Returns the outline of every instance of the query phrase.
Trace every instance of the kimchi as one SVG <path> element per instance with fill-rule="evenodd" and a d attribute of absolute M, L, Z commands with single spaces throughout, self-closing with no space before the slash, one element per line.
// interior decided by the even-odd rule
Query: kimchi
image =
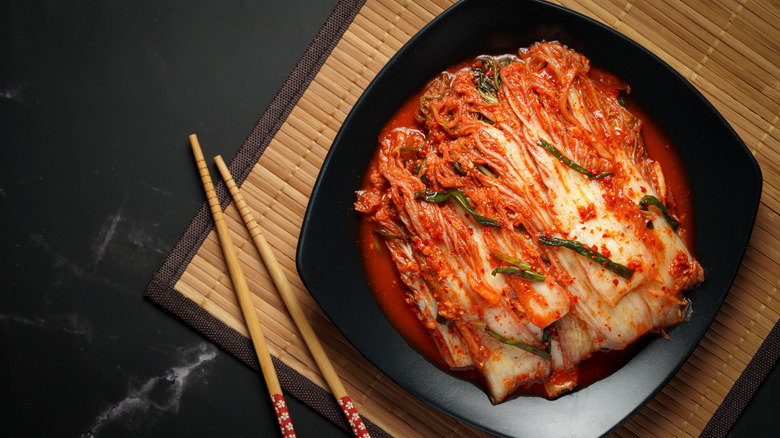
<path fill-rule="evenodd" d="M 592 73 L 588 58 L 557 42 L 540 42 L 515 54 L 478 57 L 459 69 L 446 71 L 426 85 L 412 124 L 382 131 L 375 166 L 370 167 L 364 188 L 357 193 L 356 209 L 365 215 L 388 248 L 415 314 L 429 332 L 446 364 L 453 369 L 474 367 L 484 378 L 491 401 L 499 403 L 518 389 L 536 383 L 543 384 L 547 396 L 555 397 L 576 387 L 579 363 L 596 351 L 622 349 L 647 332 L 658 331 L 685 319 L 690 305 L 683 293 L 704 280 L 703 270 L 680 234 L 677 208 L 659 163 L 649 158 L 642 137 L 642 122 L 625 107 L 626 84 L 609 75 Z"/>

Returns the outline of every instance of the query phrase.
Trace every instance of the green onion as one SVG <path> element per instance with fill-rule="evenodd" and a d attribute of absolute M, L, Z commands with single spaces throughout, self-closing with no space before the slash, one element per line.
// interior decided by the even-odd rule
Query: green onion
<path fill-rule="evenodd" d="M 498 101 L 497 97 L 493 95 L 491 95 L 489 90 L 488 90 L 483 86 L 477 86 L 477 89 L 480 95 L 483 99 L 484 100 L 489 103 L 497 103 Z"/>
<path fill-rule="evenodd" d="M 433 203 L 438 203 L 443 202 L 452 197 L 481 225 L 499 228 L 504 228 L 500 221 L 483 216 L 476 213 L 462 192 L 457 189 L 452 189 L 445 191 L 437 191 L 426 189 L 415 193 L 415 199 L 422 200 Z"/>
<path fill-rule="evenodd" d="M 543 234 L 539 234 L 539 243 L 549 246 L 563 246 L 597 263 L 607 269 L 630 281 L 634 272 L 633 270 L 621 264 L 612 261 L 602 254 L 586 246 L 580 242 L 571 240 L 561 239 L 554 237 L 547 237 Z"/>
<path fill-rule="evenodd" d="M 474 167 L 481 173 L 486 176 L 496 179 L 497 177 L 490 171 L 488 167 L 480 164 L 475 164 Z"/>
<path fill-rule="evenodd" d="M 544 275 L 532 270 L 534 269 L 529 263 L 506 254 L 499 252 L 493 252 L 493 255 L 497 258 L 503 261 L 514 265 L 514 267 L 499 267 L 493 270 L 492 275 L 496 276 L 496 273 L 502 273 L 520 276 L 535 281 L 544 281 L 546 277 Z"/>
<path fill-rule="evenodd" d="M 594 179 L 601 179 L 615 174 L 611 172 L 605 172 L 597 175 L 575 163 L 565 156 L 555 147 L 545 140 L 540 138 L 537 144 L 549 152 L 559 160 L 574 170 Z"/>
<path fill-rule="evenodd" d="M 388 231 L 376 228 L 374 228 L 373 231 L 385 237 L 395 239 L 404 239 L 406 238 L 402 235 L 392 233 Z"/>
<path fill-rule="evenodd" d="M 679 225 L 679 221 L 672 216 L 664 205 L 659 199 L 654 196 L 650 195 L 644 195 L 640 201 L 639 204 L 642 209 L 645 210 L 647 209 L 647 204 L 652 205 L 660 209 L 674 231 Z"/>
<path fill-rule="evenodd" d="M 483 100 L 489 103 L 497 103 L 498 101 L 497 95 L 500 84 L 500 77 L 498 73 L 500 69 L 494 59 L 486 57 L 476 58 L 482 62 L 484 67 L 476 67 L 471 69 L 477 73 L 474 84 Z M 489 74 L 492 69 L 492 78 Z"/>
<path fill-rule="evenodd" d="M 458 162 L 456 160 L 453 164 L 453 170 L 457 173 L 463 176 L 465 176 L 468 174 L 462 169 L 462 165 Z"/>
<path fill-rule="evenodd" d="M 498 273 L 509 274 L 519 276 L 530 280 L 539 281 L 544 281 L 546 277 L 543 275 L 529 270 L 525 270 L 515 267 L 497 267 L 492 272 L 493 277 Z"/>
<path fill-rule="evenodd" d="M 428 167 L 423 164 L 418 163 L 414 165 L 412 170 L 414 175 L 419 177 L 422 183 L 423 182 L 427 187 L 429 184 L 429 179 L 426 173 L 427 168 Z"/>
<path fill-rule="evenodd" d="M 495 123 L 491 120 L 482 114 L 480 113 L 478 113 L 478 119 L 483 122 L 491 126 L 493 126 Z"/>
<path fill-rule="evenodd" d="M 445 191 L 434 191 L 429 189 L 425 189 L 415 193 L 415 199 L 422 200 L 433 203 L 438 203 L 446 201 L 450 196 L 449 192 Z"/>
<path fill-rule="evenodd" d="M 620 95 L 617 99 L 618 103 L 622 106 L 625 107 L 627 105 L 627 101 L 621 96 Z"/>
<path fill-rule="evenodd" d="M 485 329 L 488 335 L 501 342 L 508 345 L 514 346 L 521 349 L 538 356 L 547 359 L 551 359 L 551 354 L 544 350 L 529 344 L 519 341 L 512 340 L 508 339 L 501 335 L 488 329 L 485 323 L 473 323 L 473 325 L 480 327 Z"/>
<path fill-rule="evenodd" d="M 509 255 L 501 252 L 496 251 L 491 253 L 497 258 L 505 262 L 509 263 L 518 267 L 525 270 L 531 270 L 534 268 L 530 264 L 524 261 Z"/>
<path fill-rule="evenodd" d="M 445 324 L 447 323 L 447 319 L 443 316 L 441 314 L 437 314 L 436 321 L 440 324 Z"/>
<path fill-rule="evenodd" d="M 548 326 L 544 328 L 542 341 L 543 345 L 546 345 L 546 352 L 551 355 L 552 346 L 551 337 L 551 333 L 550 326 Z"/>

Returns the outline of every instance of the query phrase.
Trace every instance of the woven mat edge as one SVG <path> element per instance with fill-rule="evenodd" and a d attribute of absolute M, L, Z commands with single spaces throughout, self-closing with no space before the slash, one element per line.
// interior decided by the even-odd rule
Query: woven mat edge
<path fill-rule="evenodd" d="M 752 398 L 780 357 L 780 322 L 776 322 L 772 329 L 735 383 L 702 431 L 700 437 L 725 437 L 748 405 Z"/>

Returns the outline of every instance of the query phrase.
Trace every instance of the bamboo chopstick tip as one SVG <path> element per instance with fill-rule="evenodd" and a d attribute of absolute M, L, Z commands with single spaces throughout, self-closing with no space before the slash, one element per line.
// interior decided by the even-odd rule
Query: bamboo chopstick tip
<path fill-rule="evenodd" d="M 195 157 L 196 161 L 201 161 L 201 160 L 205 161 L 198 139 L 196 134 L 192 134 L 188 137 L 190 142 L 191 148 Z"/>
<path fill-rule="evenodd" d="M 222 155 L 218 155 L 213 158 L 215 164 L 225 180 L 232 179 L 232 177 L 229 172 L 227 166 L 221 156 Z"/>

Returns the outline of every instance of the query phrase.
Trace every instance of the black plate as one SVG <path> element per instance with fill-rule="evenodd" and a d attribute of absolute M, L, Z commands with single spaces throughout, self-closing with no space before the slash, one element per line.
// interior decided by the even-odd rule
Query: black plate
<path fill-rule="evenodd" d="M 545 3 L 534 1 L 465 0 L 446 11 L 421 31 L 392 58 L 360 98 L 342 126 L 326 158 L 309 202 L 297 250 L 297 266 L 301 279 L 326 314 L 352 344 L 380 370 L 417 397 L 456 418 L 493 433 L 508 436 L 599 436 L 617 428 L 661 389 L 688 358 L 709 327 L 732 284 L 749 241 L 761 193 L 762 178 L 756 161 L 724 119 L 687 81 L 651 53 L 621 35 L 579 14 Z M 586 55 L 596 64 L 625 78 L 632 87 L 632 98 L 662 125 L 678 149 L 690 177 L 695 206 L 696 250 L 707 280 L 690 294 L 694 309 L 691 321 L 670 329 L 670 340 L 654 339 L 618 372 L 581 390 L 552 401 L 534 397 L 521 397 L 494 406 L 480 389 L 435 367 L 409 346 L 385 318 L 367 284 L 357 243 L 357 215 L 352 208 L 366 165 L 376 148 L 379 130 L 405 98 L 445 68 L 472 55 L 499 50 L 509 52 L 541 40 L 557 40 Z"/>

